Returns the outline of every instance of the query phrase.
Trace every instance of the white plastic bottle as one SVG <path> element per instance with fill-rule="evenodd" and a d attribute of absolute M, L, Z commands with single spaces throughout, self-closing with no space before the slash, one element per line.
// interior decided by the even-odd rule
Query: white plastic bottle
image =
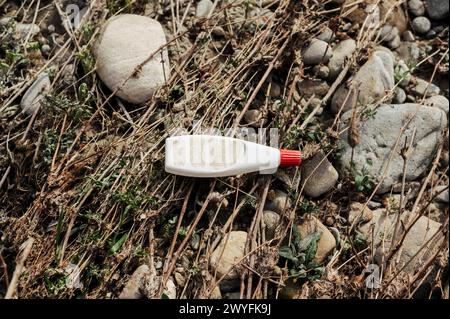
<path fill-rule="evenodd" d="M 300 151 L 296 151 L 279 149 L 255 143 L 229 137 L 210 135 L 184 135 L 171 137 L 166 139 L 165 148 L 165 170 L 170 173 L 184 176 L 199 177 L 219 177 L 236 175 L 258 171 L 262 174 L 271 174 L 275 173 L 278 167 L 299 166 L 301 162 L 301 156 Z"/>

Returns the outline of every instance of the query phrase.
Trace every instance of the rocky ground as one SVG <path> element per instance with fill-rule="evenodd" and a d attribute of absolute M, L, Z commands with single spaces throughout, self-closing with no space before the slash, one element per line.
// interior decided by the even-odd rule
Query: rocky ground
<path fill-rule="evenodd" d="M 345 298 L 448 298 L 449 161 L 448 124 L 449 103 L 448 0 L 343 0 L 313 1 L 255 0 L 39 1 L 0 1 L 0 296 L 7 298 Z M 277 128 L 283 147 L 302 150 L 304 160 L 300 168 L 281 169 L 274 175 L 247 174 L 240 176 L 211 179 L 182 178 L 164 172 L 164 139 L 181 127 L 193 132 L 212 127 L 221 130 L 232 127 Z"/>

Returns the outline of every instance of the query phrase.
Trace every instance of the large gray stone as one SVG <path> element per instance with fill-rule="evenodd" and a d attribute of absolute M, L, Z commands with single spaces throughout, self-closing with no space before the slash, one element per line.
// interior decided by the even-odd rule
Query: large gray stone
<path fill-rule="evenodd" d="M 405 136 L 410 143 L 414 127 L 416 130 L 416 134 L 411 153 L 410 153 L 406 170 L 406 181 L 412 181 L 424 173 L 432 161 L 437 146 L 441 138 L 441 134 L 447 125 L 447 118 L 445 113 L 437 108 L 422 106 L 418 104 L 399 104 L 397 105 L 382 105 L 376 109 L 376 114 L 371 118 L 360 122 L 359 127 L 360 141 L 354 150 L 353 161 L 357 169 L 361 170 L 365 167 L 376 182 L 380 181 L 394 145 L 401 129 L 409 119 L 417 111 L 403 135 L 392 158 L 387 175 L 378 189 L 378 193 L 387 192 L 393 184 L 400 182 L 404 163 L 399 151 L 404 146 Z M 344 148 L 340 161 L 340 168 L 342 172 L 349 172 L 351 167 L 352 149 L 348 142 L 348 129 L 341 136 L 341 141 Z M 347 111 L 342 118 L 341 130 L 348 126 L 353 111 Z"/>
<path fill-rule="evenodd" d="M 357 99 L 358 103 L 362 105 L 367 105 L 375 102 L 385 96 L 394 86 L 394 71 L 392 55 L 387 52 L 379 50 L 373 53 L 369 59 L 354 76 L 347 85 L 341 85 L 333 97 L 331 104 L 332 110 L 336 113 L 342 105 L 344 99 L 348 92 L 348 87 L 354 87 L 359 93 Z M 343 107 L 343 111 L 349 110 L 352 106 L 351 99 L 349 98 Z"/>
<path fill-rule="evenodd" d="M 420 267 L 442 241 L 443 237 L 442 233 L 437 234 L 435 238 L 425 248 L 421 249 L 439 230 L 441 224 L 424 216 L 421 216 L 406 235 L 402 244 L 401 248 L 393 260 L 398 260 L 397 270 L 404 266 L 406 272 L 412 273 Z M 373 219 L 369 222 L 361 226 L 359 229 L 365 236 L 369 243 L 373 244 L 376 250 L 375 257 L 378 263 L 381 263 L 384 257 L 388 256 L 388 250 L 391 245 L 398 214 L 390 214 L 384 209 L 373 210 Z M 400 223 L 399 231 L 396 236 L 401 236 L 405 233 L 402 224 L 406 226 L 414 220 L 417 215 L 413 215 L 409 212 L 405 212 L 401 217 L 402 223 Z"/>

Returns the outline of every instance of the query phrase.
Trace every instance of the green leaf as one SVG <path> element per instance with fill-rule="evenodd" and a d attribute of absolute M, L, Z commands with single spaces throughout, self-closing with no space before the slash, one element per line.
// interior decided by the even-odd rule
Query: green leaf
<path fill-rule="evenodd" d="M 361 187 L 362 183 L 363 183 L 364 177 L 360 175 L 356 175 L 355 178 L 355 186 L 358 187 L 356 188 Z"/>
<path fill-rule="evenodd" d="M 290 275 L 297 278 L 305 278 L 306 276 L 306 271 L 303 269 L 290 269 Z"/>
<path fill-rule="evenodd" d="M 281 246 L 279 250 L 279 255 L 284 258 L 285 258 L 294 262 L 298 261 L 298 260 L 294 255 L 291 248 L 287 246 Z"/>
<path fill-rule="evenodd" d="M 316 254 L 317 250 L 317 244 L 321 236 L 321 232 L 317 232 L 313 234 L 316 235 L 312 238 L 310 243 L 307 249 L 306 248 L 306 253 L 305 260 L 308 262 L 313 260 Z"/>
<path fill-rule="evenodd" d="M 128 234 L 126 233 L 117 241 L 115 243 L 110 249 L 110 253 L 113 254 L 119 251 L 126 240 L 128 236 Z"/>
<path fill-rule="evenodd" d="M 310 245 L 312 241 L 317 240 L 317 232 L 307 235 L 300 243 L 299 246 L 300 251 L 303 252 L 307 251 L 307 250 Z M 320 239 L 320 235 L 319 233 L 319 237 Z"/>

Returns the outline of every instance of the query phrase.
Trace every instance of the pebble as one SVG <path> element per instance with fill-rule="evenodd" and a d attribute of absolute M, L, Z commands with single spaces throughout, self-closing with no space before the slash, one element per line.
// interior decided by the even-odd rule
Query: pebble
<path fill-rule="evenodd" d="M 411 92 L 417 96 L 421 97 L 425 95 L 427 97 L 429 97 L 440 94 L 440 88 L 436 85 L 434 84 L 419 78 L 416 78 L 415 81 L 416 81 L 415 85 L 411 88 Z"/>
<path fill-rule="evenodd" d="M 276 212 L 280 214 L 282 214 L 288 209 L 290 209 L 292 204 L 290 199 L 288 195 L 284 192 L 279 190 L 270 190 L 268 196 L 268 201 L 266 201 L 265 208 L 263 209 Z"/>
<path fill-rule="evenodd" d="M 43 97 L 44 98 L 45 94 L 51 91 L 51 84 L 50 79 L 47 73 L 41 73 L 34 82 L 28 89 L 23 96 L 21 100 L 20 104 L 22 111 L 28 115 L 32 115 L 36 110 L 40 108 Z"/>
<path fill-rule="evenodd" d="M 445 97 L 441 95 L 435 95 L 425 100 L 424 104 L 430 106 L 437 107 L 441 109 L 448 115 L 449 113 L 449 100 Z"/>
<path fill-rule="evenodd" d="M 314 94 L 317 97 L 322 97 L 326 95 L 326 94 L 329 90 L 329 86 L 327 82 L 318 80 L 303 79 L 303 80 L 297 82 L 297 88 L 300 95 L 300 96 L 308 98 Z"/>
<path fill-rule="evenodd" d="M 413 42 L 404 42 L 400 45 L 401 46 L 395 50 L 398 54 L 400 59 L 404 60 L 404 61 L 412 64 L 416 64 L 420 59 L 420 49 L 417 43 Z"/>
<path fill-rule="evenodd" d="M 353 224 L 357 219 L 357 223 L 365 223 L 370 221 L 373 217 L 373 213 L 371 209 L 367 206 L 365 208 L 363 203 L 354 202 L 350 204 L 350 210 L 348 218 L 349 225 Z"/>
<path fill-rule="evenodd" d="M 325 42 L 330 43 L 335 39 L 334 33 L 331 29 L 327 27 L 327 28 L 318 35 L 317 38 L 318 39 Z"/>
<path fill-rule="evenodd" d="M 339 247 L 341 242 L 339 230 L 335 227 L 328 227 L 330 232 L 331 232 L 334 237 L 336 242 L 336 246 Z"/>
<path fill-rule="evenodd" d="M 349 91 L 349 90 L 346 85 L 340 85 L 334 94 L 332 98 L 331 104 L 331 108 L 332 112 L 336 114 L 340 111 L 343 112 L 347 111 L 351 109 L 353 105 L 357 103 L 357 97 L 355 93 L 354 95 L 354 91 Z"/>
<path fill-rule="evenodd" d="M 276 231 L 277 226 L 279 225 L 280 219 L 280 215 L 272 211 L 267 210 L 263 212 L 263 217 L 265 228 L 265 236 L 266 240 L 270 240 L 274 238 Z"/>
<path fill-rule="evenodd" d="M 388 44 L 389 48 L 394 49 L 394 50 L 398 48 L 401 44 L 401 39 L 399 35 L 396 35 L 393 40 L 391 40 Z"/>
<path fill-rule="evenodd" d="M 412 26 L 415 31 L 420 34 L 426 34 L 431 28 L 431 22 L 425 17 L 416 17 L 412 22 Z"/>
<path fill-rule="evenodd" d="M 416 16 L 423 16 L 425 13 L 425 7 L 422 1 L 418 0 L 412 0 L 408 1 L 408 8 L 411 13 Z"/>
<path fill-rule="evenodd" d="M 341 136 L 341 142 L 343 146 L 339 160 L 341 175 L 351 171 L 353 164 L 356 170 L 366 169 L 368 175 L 372 177 L 375 184 L 381 181 L 383 174 L 383 168 L 390 157 L 391 149 L 395 144 L 400 131 L 411 114 L 416 114 L 403 134 L 404 138 L 407 137 L 410 141 L 415 127 L 415 146 L 410 154 L 405 177 L 407 182 L 415 180 L 430 167 L 437 146 L 442 140 L 442 133 L 447 126 L 447 118 L 444 112 L 436 108 L 424 107 L 419 104 L 395 104 L 391 105 L 382 105 L 377 108 L 374 116 L 361 123 L 359 127 L 360 142 L 353 149 L 348 143 L 348 131 L 344 132 Z M 391 186 L 401 181 L 403 174 L 403 159 L 399 151 L 392 156 L 388 172 L 377 191 L 378 194 L 382 194 L 390 190 Z M 347 111 L 342 117 L 341 130 L 348 126 L 353 111 Z"/>
<path fill-rule="evenodd" d="M 406 183 L 405 182 L 404 193 L 409 199 L 411 199 L 417 196 L 419 191 L 421 187 L 421 183 L 415 181 L 411 181 L 413 182 Z M 392 190 L 393 193 L 401 193 L 402 191 L 402 183 L 398 183 L 393 185 Z"/>
<path fill-rule="evenodd" d="M 244 117 L 245 121 L 251 126 L 256 128 L 261 127 L 265 124 L 266 120 L 267 119 L 264 119 L 261 111 L 254 109 L 256 110 L 250 110 L 246 112 L 245 111 Z"/>
<path fill-rule="evenodd" d="M 238 278 L 239 274 L 234 265 L 236 264 L 243 258 L 245 250 L 245 246 L 247 239 L 247 232 L 241 231 L 232 231 L 229 233 L 225 234 L 220 243 L 213 252 L 210 259 L 211 266 L 217 273 L 217 278 L 220 278 L 225 275 L 226 280 Z"/>
<path fill-rule="evenodd" d="M 282 92 L 281 86 L 277 83 L 276 82 L 272 82 L 270 86 L 270 96 L 276 98 L 281 96 Z"/>
<path fill-rule="evenodd" d="M 330 74 L 330 70 L 328 66 L 322 65 L 316 65 L 313 70 L 317 77 L 318 77 L 321 79 L 326 79 L 328 78 Z"/>
<path fill-rule="evenodd" d="M 394 94 L 393 103 L 397 104 L 401 104 L 405 102 L 406 100 L 406 95 L 405 91 L 401 88 L 400 87 L 396 87 L 394 90 Z"/>
<path fill-rule="evenodd" d="M 389 42 L 393 40 L 394 40 L 395 37 L 399 35 L 399 29 L 388 24 L 387 24 L 383 26 L 380 31 L 380 39 L 385 42 Z"/>
<path fill-rule="evenodd" d="M 50 34 L 55 32 L 56 30 L 55 26 L 52 24 L 51 24 L 47 26 L 47 30 Z"/>
<path fill-rule="evenodd" d="M 347 39 L 338 43 L 333 50 L 333 54 L 328 63 L 329 75 L 330 79 L 334 80 L 342 70 L 345 64 L 346 59 L 348 59 L 353 54 L 356 49 L 356 44 L 355 40 L 351 39 Z"/>
<path fill-rule="evenodd" d="M 271 10 L 262 8 L 255 8 L 249 12 L 249 16 L 251 21 L 251 26 L 252 31 L 257 29 L 255 28 L 261 28 L 267 25 L 273 18 L 274 14 Z"/>
<path fill-rule="evenodd" d="M 17 22 L 12 23 L 15 31 L 19 38 L 24 38 L 28 36 L 28 34 L 30 34 L 30 38 L 39 33 L 40 29 L 38 25 L 34 24 L 29 24 Z M 0 26 L 4 26 L 8 25 L 11 21 L 15 20 L 11 17 L 5 17 L 0 19 Z"/>
<path fill-rule="evenodd" d="M 41 50 L 43 53 L 49 53 L 51 51 L 51 47 L 47 44 L 43 44 L 45 45 L 42 45 Z"/>
<path fill-rule="evenodd" d="M 161 282 L 161 277 L 158 277 L 155 269 L 148 266 L 144 264 L 138 267 L 133 273 L 118 297 L 120 299 L 139 299 L 146 298 L 151 299 L 160 297 L 156 295 L 159 289 L 159 286 Z M 176 287 L 171 277 L 166 282 L 164 293 L 169 299 L 176 299 Z"/>
<path fill-rule="evenodd" d="M 438 20 L 440 20 L 445 18 L 448 17 L 449 13 L 449 1 L 447 0 L 425 0 L 426 2 L 426 10 L 431 19 Z"/>
<path fill-rule="evenodd" d="M 306 162 L 302 165 L 302 177 L 304 185 L 304 190 L 307 195 L 314 198 L 322 195 L 326 193 L 333 188 L 337 181 L 339 176 L 336 170 L 325 156 L 325 154 L 321 151 Z"/>
<path fill-rule="evenodd" d="M 155 265 L 155 269 L 161 269 L 163 266 L 163 262 L 160 260 L 158 260 Z"/>
<path fill-rule="evenodd" d="M 136 76 L 130 77 L 138 66 L 145 61 L 153 53 L 166 43 L 166 38 L 161 24 L 156 20 L 143 16 L 131 14 L 122 14 L 110 18 L 102 29 L 101 34 L 94 50 L 97 63 L 97 73 L 101 79 L 112 92 L 121 87 L 117 93 L 119 97 L 131 103 L 138 104 L 148 101 L 159 87 L 165 83 L 165 79 L 169 77 L 170 70 L 167 50 L 163 49 L 162 54 L 157 54 L 141 68 L 140 72 Z"/>
<path fill-rule="evenodd" d="M 307 65 L 312 65 L 322 63 L 327 63 L 333 53 L 331 47 L 327 42 L 317 39 L 313 39 L 307 48 L 303 52 L 303 62 Z"/>
<path fill-rule="evenodd" d="M 298 227 L 302 239 L 305 238 L 309 235 L 317 232 L 321 232 L 320 238 L 317 243 L 317 247 L 316 254 L 314 260 L 317 264 L 321 264 L 325 261 L 327 256 L 333 251 L 336 246 L 336 240 L 332 233 L 328 229 L 328 228 L 321 223 L 317 218 L 311 215 L 303 217 Z"/>
<path fill-rule="evenodd" d="M 150 275 L 151 271 L 147 265 L 141 265 L 135 270 L 128 281 L 120 294 L 118 298 L 121 299 L 139 299 L 143 298 L 142 288 L 145 277 Z"/>
<path fill-rule="evenodd" d="M 409 30 L 408 30 L 406 31 L 402 34 L 402 36 L 404 41 L 411 42 L 415 41 L 415 38 L 413 33 Z"/>
<path fill-rule="evenodd" d="M 344 24 L 341 29 L 342 29 L 343 32 L 347 32 L 352 27 L 352 23 L 349 22 L 349 23 Z"/>
<path fill-rule="evenodd" d="M 426 39 L 432 39 L 436 37 L 437 32 L 434 30 L 432 29 L 428 31 L 425 36 Z"/>
<path fill-rule="evenodd" d="M 367 207 L 372 210 L 375 209 L 381 208 L 382 207 L 382 203 L 377 202 L 373 201 L 369 201 Z"/>
<path fill-rule="evenodd" d="M 224 37 L 226 36 L 226 32 L 223 28 L 219 26 L 214 26 L 211 32 L 211 33 L 216 36 L 220 37 Z"/>
<path fill-rule="evenodd" d="M 210 0 L 201 0 L 201 1 L 197 3 L 196 10 L 196 17 L 205 17 L 209 14 L 213 7 L 213 2 Z"/>
<path fill-rule="evenodd" d="M 406 101 L 409 103 L 415 103 L 416 101 L 416 100 L 415 96 L 408 94 L 407 93 L 407 97 Z"/>
<path fill-rule="evenodd" d="M 182 274 L 179 272 L 174 272 L 174 277 L 176 284 L 180 287 L 184 287 L 186 283 L 186 279 L 183 274 Z"/>

